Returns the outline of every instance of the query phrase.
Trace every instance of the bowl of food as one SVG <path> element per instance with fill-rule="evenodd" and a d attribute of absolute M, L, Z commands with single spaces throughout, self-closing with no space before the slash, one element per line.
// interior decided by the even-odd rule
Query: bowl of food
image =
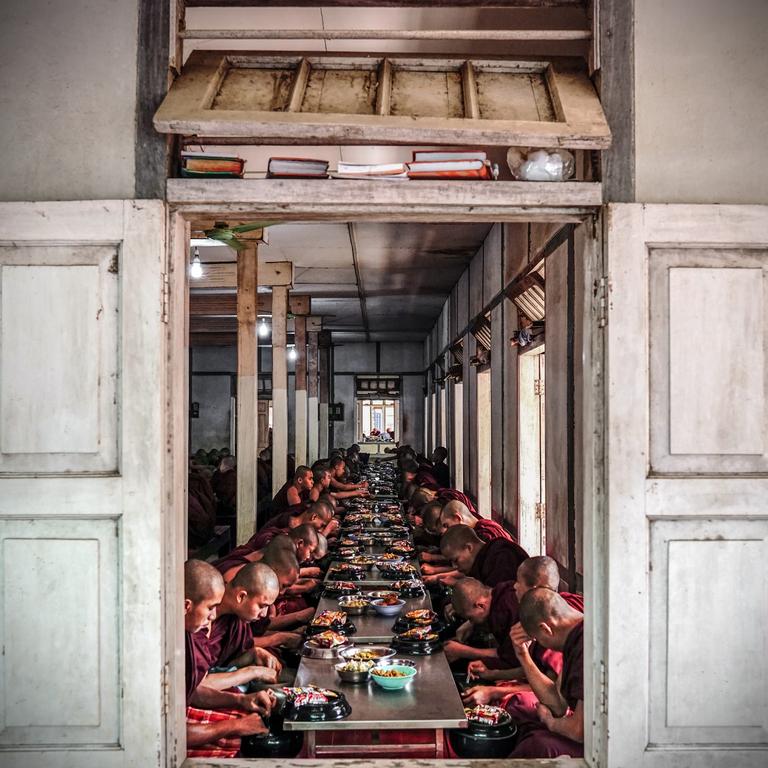
<path fill-rule="evenodd" d="M 517 742 L 517 727 L 505 710 L 498 707 L 486 705 L 479 705 L 472 708 L 464 708 L 468 723 L 468 729 L 452 729 L 447 732 L 450 744 L 458 756 L 465 758 L 507 758 Z"/>
<path fill-rule="evenodd" d="M 399 596 L 398 592 L 391 589 L 385 590 L 373 590 L 365 593 L 366 597 L 370 598 L 372 600 L 397 599 Z"/>
<path fill-rule="evenodd" d="M 375 645 L 368 645 L 364 646 L 356 646 L 344 649 L 338 654 L 341 659 L 348 661 L 356 661 L 373 662 L 378 665 L 395 656 L 396 652 L 391 648 L 387 646 Z"/>
<path fill-rule="evenodd" d="M 405 665 L 388 664 L 371 668 L 370 673 L 371 678 L 381 687 L 387 690 L 398 690 L 403 688 L 410 683 L 413 678 L 417 675 L 417 668 Z"/>
<path fill-rule="evenodd" d="M 370 604 L 370 600 L 366 597 L 359 593 L 356 594 L 340 597 L 338 601 L 339 607 L 343 609 L 348 615 L 361 615 Z"/>
<path fill-rule="evenodd" d="M 433 630 L 432 627 L 417 627 L 395 635 L 393 639 L 393 647 L 400 652 L 412 655 L 429 655 L 439 651 L 442 646 L 438 633 Z"/>
<path fill-rule="evenodd" d="M 415 579 L 393 581 L 392 588 L 398 590 L 401 598 L 414 598 L 423 596 L 425 591 L 423 582 Z"/>
<path fill-rule="evenodd" d="M 352 661 L 346 660 L 334 665 L 334 669 L 342 681 L 352 683 L 364 683 L 368 681 L 370 677 L 370 670 L 377 663 L 373 660 L 367 661 Z"/>
<path fill-rule="evenodd" d="M 335 597 L 347 595 L 351 595 L 358 592 L 358 587 L 353 583 L 345 581 L 327 581 L 324 585 L 324 594 L 331 597 Z"/>
<path fill-rule="evenodd" d="M 397 597 L 372 600 L 371 604 L 375 610 L 380 615 L 390 617 L 398 615 L 405 604 L 405 601 Z"/>
<path fill-rule="evenodd" d="M 352 643 L 346 636 L 332 630 L 327 630 L 312 637 L 305 642 L 303 648 L 303 655 L 311 658 L 330 659 L 335 658 L 341 650 L 352 647 Z"/>

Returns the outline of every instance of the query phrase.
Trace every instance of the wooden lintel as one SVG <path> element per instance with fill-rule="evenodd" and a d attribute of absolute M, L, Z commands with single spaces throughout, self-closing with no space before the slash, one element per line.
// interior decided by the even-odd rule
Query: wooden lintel
<path fill-rule="evenodd" d="M 204 263 L 202 277 L 194 281 L 194 288 L 207 289 L 216 288 L 220 289 L 237 288 L 237 263 Z M 281 286 L 291 287 L 293 283 L 293 262 L 259 262 L 259 285 L 268 287 Z"/>
<path fill-rule="evenodd" d="M 235 293 L 198 293 L 193 290 L 190 295 L 190 317 L 234 317 L 237 313 L 237 299 Z M 301 295 L 289 294 L 288 312 L 295 316 L 306 316 L 310 314 L 311 308 L 311 297 L 307 295 Z M 272 308 L 272 293 L 258 293 L 257 298 L 257 313 L 262 314 L 271 314 Z"/>
<path fill-rule="evenodd" d="M 306 318 L 307 326 L 307 332 L 318 332 L 322 330 L 322 317 L 313 316 L 309 316 Z"/>

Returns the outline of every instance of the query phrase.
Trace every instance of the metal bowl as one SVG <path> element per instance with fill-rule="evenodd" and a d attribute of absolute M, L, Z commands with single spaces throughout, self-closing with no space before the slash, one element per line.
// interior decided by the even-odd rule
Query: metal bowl
<path fill-rule="evenodd" d="M 360 645 L 343 649 L 339 652 L 338 656 L 346 661 L 353 660 L 356 654 L 367 652 L 375 654 L 374 662 L 380 664 L 396 655 L 396 651 L 388 646 L 378 645 Z"/>
<path fill-rule="evenodd" d="M 348 615 L 362 615 L 370 604 L 370 600 L 360 592 L 356 594 L 340 597 L 338 601 L 339 607 L 343 609 Z M 364 601 L 365 604 L 361 606 L 352 606 L 348 603 L 352 601 Z"/>
<path fill-rule="evenodd" d="M 321 648 L 311 644 L 309 640 L 304 643 L 302 655 L 308 658 L 323 659 L 328 660 L 338 658 L 339 654 L 344 650 L 352 647 L 352 640 L 332 648 Z"/>
<path fill-rule="evenodd" d="M 334 665 L 334 669 L 342 681 L 352 683 L 366 683 L 370 678 L 370 670 L 375 664 L 375 662 L 358 662 L 367 666 L 366 669 L 358 671 L 343 669 L 352 662 L 346 660 Z"/>
<path fill-rule="evenodd" d="M 409 659 L 393 657 L 388 658 L 384 658 L 376 663 L 375 666 L 382 667 L 391 665 L 400 666 L 404 666 L 416 668 L 417 666 L 415 662 Z"/>

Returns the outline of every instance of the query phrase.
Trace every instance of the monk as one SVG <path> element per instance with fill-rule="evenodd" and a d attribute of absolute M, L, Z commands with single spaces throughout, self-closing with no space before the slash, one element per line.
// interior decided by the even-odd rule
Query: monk
<path fill-rule="evenodd" d="M 492 588 L 473 578 L 464 578 L 454 584 L 452 594 L 452 603 L 455 613 L 468 621 L 474 626 L 487 625 L 498 646 L 493 649 L 477 648 L 456 640 L 450 640 L 445 643 L 444 650 L 449 662 L 459 659 L 482 660 L 487 667 L 504 666 L 508 667 L 516 664 L 517 659 L 510 637 L 510 630 L 518 621 L 519 605 L 513 582 L 503 582 Z"/>
<path fill-rule="evenodd" d="M 473 516 L 465 504 L 457 500 L 452 500 L 445 504 L 442 509 L 439 524 L 440 533 L 444 533 L 450 527 L 463 524 L 473 529 L 479 538 L 486 543 L 497 538 L 504 538 L 510 541 L 514 541 L 513 537 L 498 523 L 492 520 Z"/>
<path fill-rule="evenodd" d="M 302 465 L 296 468 L 292 479 L 284 484 L 272 499 L 272 506 L 273 518 L 289 510 L 299 510 L 309 499 L 310 492 L 313 486 L 313 474 L 310 468 Z"/>
<path fill-rule="evenodd" d="M 220 505 L 227 511 L 231 513 L 235 510 L 236 506 L 237 474 L 235 460 L 234 456 L 227 455 L 221 458 L 218 468 L 214 473 L 211 479 L 211 484 Z"/>
<path fill-rule="evenodd" d="M 537 556 L 526 559 L 518 568 L 517 577 L 513 585 L 515 594 L 519 603 L 527 592 L 538 587 L 545 587 L 557 593 L 560 581 L 559 565 L 552 558 L 545 556 Z M 499 665 L 487 665 L 482 661 L 472 661 L 469 666 L 469 672 L 472 677 L 488 680 L 525 680 L 524 672 L 514 657 L 507 669 L 495 668 Z M 535 642 L 529 647 L 529 652 L 537 668 L 552 679 L 556 679 L 562 669 L 562 653 L 546 648 Z M 561 597 L 573 608 L 582 613 L 584 609 L 583 596 L 574 593 L 560 592 Z M 476 703 L 489 703 L 479 701 Z"/>
<path fill-rule="evenodd" d="M 268 610 L 278 596 L 279 588 L 278 580 L 273 570 L 261 563 L 249 563 L 242 567 L 226 585 L 222 599 L 205 644 L 205 651 L 210 667 L 238 667 L 237 672 L 220 674 L 207 682 L 218 687 L 229 687 L 253 680 L 270 683 L 276 682 L 279 664 L 272 654 L 266 653 L 255 645 L 251 623 L 267 615 Z"/>
<path fill-rule="evenodd" d="M 266 733 L 267 729 L 261 717 L 270 713 L 275 700 L 271 692 L 263 691 L 248 695 L 210 689 L 205 685 L 208 668 L 205 646 L 206 631 L 215 618 L 217 608 L 223 599 L 225 588 L 220 574 L 208 563 L 198 560 L 190 560 L 184 565 L 185 588 L 184 611 L 185 633 L 187 725 L 187 745 L 192 748 L 213 743 L 220 739 L 255 734 Z M 243 711 L 242 716 L 215 722 L 197 722 L 193 719 L 189 707 L 193 703 L 208 702 L 208 706 L 235 707 Z"/>
<path fill-rule="evenodd" d="M 266 525 L 258 531 L 242 546 L 252 551 L 263 549 L 275 536 L 308 523 L 319 531 L 324 531 L 332 516 L 328 510 L 327 505 L 317 502 L 293 515 L 289 510 L 267 521 Z"/>
<path fill-rule="evenodd" d="M 536 711 L 539 723 L 526 721 L 527 712 L 520 713 L 519 717 L 523 722 L 520 739 L 510 758 L 552 758 L 562 756 L 583 757 L 584 723 L 583 614 L 573 608 L 557 593 L 550 589 L 538 587 L 526 593 L 520 605 L 520 625 L 512 630 L 512 639 L 518 659 L 539 702 Z M 530 655 L 529 648 L 533 639 L 545 648 L 561 652 L 563 656 L 563 668 L 557 680 L 553 681 L 539 670 Z M 517 713 L 511 707 L 511 713 L 517 720 Z"/>
<path fill-rule="evenodd" d="M 511 581 L 516 578 L 517 568 L 528 556 L 524 549 L 516 543 L 503 538 L 498 538 L 486 543 L 481 540 L 472 528 L 462 524 L 450 527 L 442 537 L 440 545 L 442 554 L 461 573 L 481 581 L 485 585 L 493 587 L 504 581 Z"/>
<path fill-rule="evenodd" d="M 450 470 L 447 464 L 448 451 L 444 446 L 439 446 L 434 449 L 431 457 L 432 469 L 432 473 L 437 480 L 441 488 L 448 488 L 450 485 Z"/>
<path fill-rule="evenodd" d="M 330 489 L 332 493 L 341 492 L 353 492 L 357 496 L 368 496 L 367 482 L 355 483 L 345 482 L 346 470 L 346 464 L 342 456 L 338 455 L 332 458 L 330 462 L 331 476 Z"/>

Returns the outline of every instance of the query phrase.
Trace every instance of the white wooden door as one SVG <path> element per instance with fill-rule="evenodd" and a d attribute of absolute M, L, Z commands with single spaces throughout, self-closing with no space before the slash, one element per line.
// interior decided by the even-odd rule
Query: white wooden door
<path fill-rule="evenodd" d="M 718 766 L 768 766 L 768 208 L 753 206 L 613 205 L 607 210 L 606 241 L 609 284 L 607 337 L 608 621 L 607 709 L 608 766 Z"/>
<path fill-rule="evenodd" d="M 7 766 L 149 767 L 161 765 L 163 749 L 162 530 L 166 350 L 163 299 L 166 221 L 162 201 L 100 201 L 0 204 L 0 643 L 0 764 Z"/>

